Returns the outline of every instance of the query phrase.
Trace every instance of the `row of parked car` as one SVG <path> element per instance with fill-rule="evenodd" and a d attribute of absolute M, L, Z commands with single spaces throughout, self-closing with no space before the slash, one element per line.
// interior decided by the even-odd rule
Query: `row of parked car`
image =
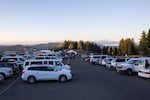
<path fill-rule="evenodd" d="M 57 80 L 61 82 L 65 82 L 73 78 L 72 77 L 71 69 L 70 65 L 66 65 L 63 63 L 63 59 L 58 56 L 54 56 L 42 55 L 38 56 L 36 54 L 33 58 L 27 59 L 22 56 L 5 56 L 1 58 L 0 65 L 0 82 L 3 82 L 5 78 L 10 77 L 14 74 L 21 73 L 21 76 L 22 80 L 23 80 L 30 83 L 34 83 L 41 80 Z"/>
<path fill-rule="evenodd" d="M 87 61 L 92 64 L 99 64 L 103 66 L 106 66 L 106 68 L 110 68 L 114 69 L 119 73 L 124 73 L 128 75 L 132 75 L 134 73 L 138 73 L 138 76 L 146 78 L 150 78 L 150 57 L 140 57 L 136 58 L 122 57 L 112 57 L 108 55 L 95 55 L 91 54 L 93 55 L 82 55 L 83 60 L 86 61 Z"/>
<path fill-rule="evenodd" d="M 21 69 L 22 69 L 22 65 L 25 60 L 22 56 L 5 56 L 1 58 L 0 63 L 0 83 L 2 83 L 6 78 L 10 77 L 14 74 L 16 74 L 20 73 Z"/>

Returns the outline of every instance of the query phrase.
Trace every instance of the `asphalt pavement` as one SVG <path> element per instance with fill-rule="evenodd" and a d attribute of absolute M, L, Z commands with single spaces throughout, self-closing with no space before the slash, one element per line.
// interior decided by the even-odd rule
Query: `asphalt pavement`
<path fill-rule="evenodd" d="M 8 79 L 2 84 L 0 86 L 0 100 L 150 100 L 150 80 L 148 79 L 139 78 L 137 75 L 130 76 L 122 75 L 113 70 L 109 70 L 102 66 L 98 65 L 93 65 L 88 63 L 81 60 L 73 59 L 71 62 L 73 77 L 73 79 L 65 83 L 60 83 L 56 81 L 50 81 L 38 82 L 34 84 L 29 84 L 21 80 L 20 75 L 16 76 L 11 77 L 13 78 Z"/>

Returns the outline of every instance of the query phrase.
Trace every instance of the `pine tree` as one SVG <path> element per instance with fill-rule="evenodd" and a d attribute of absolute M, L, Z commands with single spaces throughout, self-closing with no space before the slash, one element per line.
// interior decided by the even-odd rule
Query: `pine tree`
<path fill-rule="evenodd" d="M 150 56 L 150 28 L 149 31 L 148 31 L 146 39 L 147 41 L 146 45 L 147 49 L 147 54 L 148 52 L 147 56 Z"/>
<path fill-rule="evenodd" d="M 148 52 L 147 49 L 147 36 L 145 31 L 144 30 L 141 34 L 140 42 L 139 46 L 140 54 L 146 56 Z"/>

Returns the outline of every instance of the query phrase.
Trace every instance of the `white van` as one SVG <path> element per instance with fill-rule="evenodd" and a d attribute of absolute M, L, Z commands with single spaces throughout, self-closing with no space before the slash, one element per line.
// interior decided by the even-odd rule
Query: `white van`
<path fill-rule="evenodd" d="M 61 69 L 71 70 L 70 66 L 68 65 L 64 65 L 61 60 L 53 59 L 35 59 L 37 60 L 33 59 L 35 60 L 26 60 L 23 65 L 23 68 L 27 67 L 25 66 L 36 65 L 49 65 L 54 66 Z"/>
<path fill-rule="evenodd" d="M 100 59 L 101 59 L 101 55 L 90 55 L 90 63 L 94 64 L 98 64 Z"/>
<path fill-rule="evenodd" d="M 105 58 L 111 58 L 111 56 L 107 55 L 91 55 L 90 58 L 90 63 L 96 64 L 100 64 L 101 65 L 102 64 L 102 60 Z"/>

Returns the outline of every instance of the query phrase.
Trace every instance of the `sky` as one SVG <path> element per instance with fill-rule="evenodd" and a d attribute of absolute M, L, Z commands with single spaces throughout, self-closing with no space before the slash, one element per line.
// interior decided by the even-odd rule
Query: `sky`
<path fill-rule="evenodd" d="M 134 38 L 135 42 L 139 41 L 142 30 L 147 32 L 150 27 L 150 0 L 0 0 L 0 44 L 33 44 L 51 42 L 61 42 L 65 40 L 70 40 L 77 41 L 81 40 L 88 41 L 97 41 L 102 40 L 115 41 L 119 41 L 123 38 Z"/>

